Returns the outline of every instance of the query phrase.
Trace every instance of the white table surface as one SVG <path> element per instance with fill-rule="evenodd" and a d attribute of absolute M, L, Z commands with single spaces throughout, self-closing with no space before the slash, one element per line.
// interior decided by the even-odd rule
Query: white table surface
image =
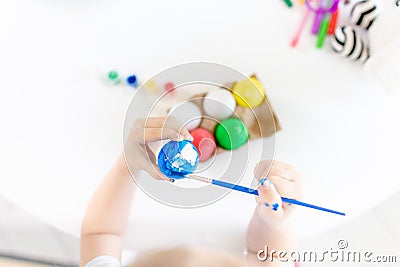
<path fill-rule="evenodd" d="M 245 1 L 150 1 L 99 1 L 1 0 L 0 5 L 0 70 L 2 74 L 0 96 L 1 135 L 0 142 L 0 195 L 51 225 L 78 236 L 83 212 L 91 194 L 116 158 L 122 147 L 122 128 L 125 112 L 134 92 L 124 86 L 110 87 L 101 80 L 100 76 L 114 67 L 124 73 L 135 72 L 141 79 L 146 78 L 170 66 L 189 61 L 210 61 L 225 64 L 248 74 L 257 73 L 264 83 L 270 100 L 281 122 L 282 130 L 276 136 L 276 158 L 294 165 L 303 173 L 306 183 L 306 201 L 347 212 L 348 216 L 343 217 L 300 208 L 295 219 L 300 237 L 305 237 L 341 224 L 380 202 L 399 189 L 398 157 L 400 149 L 399 101 L 371 83 L 363 74 L 362 67 L 336 56 L 327 45 L 321 52 L 314 47 L 315 40 L 306 32 L 295 50 L 289 47 L 289 41 L 303 13 L 298 8 L 290 10 L 280 1 L 253 0 Z M 165 206 L 138 192 L 133 206 L 132 233 L 135 246 L 143 248 L 158 244 L 204 239 L 213 240 L 226 235 L 243 232 L 252 212 L 254 198 L 235 193 L 212 205 L 198 209 L 177 209 Z M 251 176 L 252 168 L 247 171 L 247 177 Z"/>

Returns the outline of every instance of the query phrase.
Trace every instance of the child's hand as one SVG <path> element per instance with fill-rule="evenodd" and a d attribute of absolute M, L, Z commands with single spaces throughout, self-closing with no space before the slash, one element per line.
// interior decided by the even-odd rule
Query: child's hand
<path fill-rule="evenodd" d="M 137 120 L 131 130 L 124 147 L 124 151 L 127 163 L 130 168 L 134 170 L 143 170 L 149 173 L 154 178 L 158 179 L 171 180 L 162 174 L 158 168 L 156 161 L 157 156 L 147 147 L 147 143 L 157 141 L 168 139 L 175 141 L 181 141 L 185 139 L 192 141 L 193 137 L 189 133 L 187 129 L 183 128 L 171 117 L 161 117 L 156 118 L 149 118 L 146 120 Z"/>
<path fill-rule="evenodd" d="M 288 218 L 294 209 L 294 205 L 287 203 L 282 203 L 281 197 L 291 198 L 298 200 L 302 199 L 302 177 L 292 166 L 278 161 L 260 161 L 257 165 L 254 171 L 255 177 L 260 183 L 258 190 L 259 195 L 256 199 L 257 203 L 257 209 L 260 217 L 267 225 L 274 226 L 278 226 Z"/>

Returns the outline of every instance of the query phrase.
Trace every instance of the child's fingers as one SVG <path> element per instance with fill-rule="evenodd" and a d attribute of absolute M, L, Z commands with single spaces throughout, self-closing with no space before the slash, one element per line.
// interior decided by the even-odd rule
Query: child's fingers
<path fill-rule="evenodd" d="M 144 167 L 144 171 L 148 172 L 152 177 L 159 180 L 163 180 L 170 181 L 170 179 L 159 171 L 159 169 L 152 164 L 149 164 Z"/>
<path fill-rule="evenodd" d="M 145 148 L 144 153 L 146 153 L 147 158 L 144 159 L 141 165 L 142 165 L 142 169 L 149 173 L 151 176 L 157 179 L 161 180 L 165 180 L 169 181 L 170 179 L 161 172 L 158 167 L 157 162 L 156 156 L 152 150 L 146 145 Z"/>
<path fill-rule="evenodd" d="M 170 128 L 178 130 L 181 128 L 182 128 L 179 123 L 174 117 L 170 116 L 168 117 L 149 117 L 146 119 L 145 120 L 141 120 L 141 124 L 143 127 L 152 128 Z"/>
<path fill-rule="evenodd" d="M 254 177 L 258 180 L 262 179 L 263 177 L 267 177 L 269 171 L 272 165 L 272 162 L 268 160 L 264 160 L 257 163 L 254 169 Z"/>
<path fill-rule="evenodd" d="M 254 177 L 258 180 L 262 179 L 263 177 L 278 176 L 279 176 L 293 182 L 301 182 L 302 179 L 300 174 L 290 165 L 279 161 L 264 160 L 264 161 L 259 162 L 256 166 L 254 170 Z"/>
<path fill-rule="evenodd" d="M 294 182 L 294 181 L 298 180 L 299 175 L 300 176 L 294 169 L 290 169 L 284 168 L 280 166 L 273 165 L 268 174 L 268 178 L 270 176 L 278 176 L 290 181 Z"/>
<path fill-rule="evenodd" d="M 184 139 L 191 141 L 193 141 L 194 138 L 190 135 L 189 131 L 184 127 L 183 126 L 176 118 L 172 116 L 168 116 L 167 118 L 166 116 L 165 124 L 162 126 L 165 128 L 169 128 L 177 130 L 182 136 L 183 134 Z"/>
<path fill-rule="evenodd" d="M 279 195 L 287 198 L 291 198 L 299 200 L 302 199 L 302 190 L 301 186 L 297 183 L 288 180 L 280 176 L 275 176 L 271 175 L 270 174 L 269 179 L 274 185 Z"/>
<path fill-rule="evenodd" d="M 193 137 L 186 128 L 182 128 L 182 131 L 181 129 L 180 133 L 183 137 L 186 140 L 193 141 L 194 139 Z"/>
<path fill-rule="evenodd" d="M 286 163 L 281 161 L 274 160 L 272 161 L 273 163 L 272 165 L 276 167 L 279 167 L 290 170 L 290 169 L 294 169 L 292 165 Z"/>
<path fill-rule="evenodd" d="M 260 179 L 263 177 L 267 177 L 270 173 L 273 170 L 285 172 L 289 173 L 295 169 L 290 165 L 279 161 L 271 160 L 264 160 L 257 163 L 254 170 L 254 174 L 255 178 Z"/>
<path fill-rule="evenodd" d="M 180 134 L 177 130 L 168 128 L 145 128 L 144 131 L 144 141 L 147 142 L 157 141 L 161 140 L 170 139 L 174 141 L 181 141 L 184 139 L 184 135 Z"/>
<path fill-rule="evenodd" d="M 296 173 L 292 170 L 277 166 L 273 165 L 271 169 L 268 174 L 268 177 L 273 176 L 277 176 L 282 177 L 282 178 L 293 182 L 295 179 Z"/>
<path fill-rule="evenodd" d="M 176 119 L 172 117 L 150 117 L 145 120 L 141 120 L 141 124 L 144 128 L 149 129 L 153 128 L 164 129 L 171 129 L 176 131 L 180 133 L 184 139 L 191 141 L 193 141 L 193 137 L 192 137 L 187 129 L 180 126 Z"/>
<path fill-rule="evenodd" d="M 142 124 L 140 124 L 144 127 L 153 128 L 163 128 L 165 124 L 166 118 L 167 117 L 149 117 L 144 120 L 142 120 Z"/>
<path fill-rule="evenodd" d="M 258 190 L 258 194 L 259 194 L 258 200 L 260 207 L 260 211 L 261 213 L 266 215 L 275 213 L 279 215 L 282 211 L 282 203 L 281 196 L 280 196 L 272 182 L 266 178 L 260 180 L 260 185 L 261 185 Z"/>

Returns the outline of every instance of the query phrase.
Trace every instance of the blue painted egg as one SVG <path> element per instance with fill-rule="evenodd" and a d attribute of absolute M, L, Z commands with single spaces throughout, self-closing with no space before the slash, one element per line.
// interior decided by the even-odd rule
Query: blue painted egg
<path fill-rule="evenodd" d="M 195 146 L 189 141 L 185 140 L 181 141 L 171 141 L 164 145 L 158 155 L 158 166 L 161 172 L 170 178 L 174 178 L 178 179 L 183 178 L 187 175 L 193 173 L 196 168 L 197 168 L 199 160 L 199 154 Z"/>

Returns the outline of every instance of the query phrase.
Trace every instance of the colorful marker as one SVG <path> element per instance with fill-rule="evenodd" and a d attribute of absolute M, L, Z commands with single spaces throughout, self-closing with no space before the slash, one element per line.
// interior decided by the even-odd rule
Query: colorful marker
<path fill-rule="evenodd" d="M 296 47 L 297 44 L 304 29 L 306 22 L 308 19 L 310 13 L 310 9 L 307 8 L 302 19 L 301 24 L 300 24 L 298 29 L 296 33 L 291 42 L 291 46 L 294 47 Z"/>
<path fill-rule="evenodd" d="M 290 0 L 284 0 L 284 1 L 288 7 L 292 7 L 293 5 L 292 1 Z"/>
<path fill-rule="evenodd" d="M 328 29 L 328 34 L 331 35 L 334 33 L 336 28 L 338 16 L 339 11 L 339 7 L 332 15 L 330 21 Z"/>
<path fill-rule="evenodd" d="M 322 21 L 320 27 L 318 34 L 316 46 L 318 48 L 322 48 L 325 40 L 328 29 L 329 24 L 329 20 L 327 14 Z"/>

